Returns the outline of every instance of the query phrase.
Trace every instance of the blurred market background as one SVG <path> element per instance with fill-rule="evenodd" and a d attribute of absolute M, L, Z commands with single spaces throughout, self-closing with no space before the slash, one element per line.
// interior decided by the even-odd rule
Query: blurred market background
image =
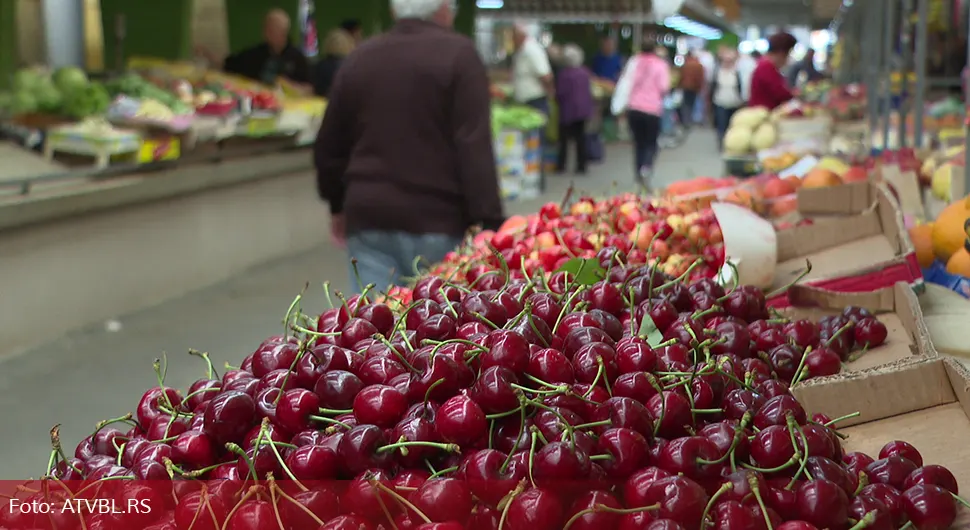
<path fill-rule="evenodd" d="M 154 380 L 150 362 L 165 353 L 171 361 L 168 374 L 172 386 L 185 386 L 203 372 L 201 364 L 185 355 L 189 348 L 210 352 L 219 365 L 249 354 L 263 338 L 275 332 L 294 295 L 310 282 L 305 309 L 323 309 L 322 281 L 346 290 L 346 257 L 329 244 L 327 211 L 316 195 L 309 151 L 326 104 L 321 98 L 299 96 L 291 87 L 267 87 L 208 70 L 198 61 L 199 49 L 220 56 L 259 43 L 264 15 L 269 7 L 283 8 L 292 18 L 292 37 L 313 60 L 324 36 L 347 20 L 359 20 L 366 39 L 393 25 L 387 0 L 102 0 L 0 0 L 0 420 L 0 478 L 37 476 L 48 452 L 45 442 L 52 421 L 60 422 L 65 439 L 77 440 L 110 412 L 126 410 Z M 666 48 L 676 67 L 690 51 L 703 58 L 709 72 L 718 51 L 735 50 L 745 57 L 768 50 L 766 37 L 783 29 L 798 38 L 792 61 L 800 61 L 810 49 L 826 81 L 805 85 L 799 115 L 825 113 L 841 124 L 840 151 L 861 160 L 869 155 L 850 132 L 866 128 L 888 149 L 931 147 L 942 140 L 962 146 L 964 109 L 960 76 L 966 64 L 967 2 L 960 0 L 615 0 L 460 0 L 456 29 L 474 38 L 494 77 L 496 152 L 509 214 L 534 211 L 544 202 L 561 200 L 571 183 L 592 195 L 634 189 L 629 170 L 633 154 L 622 120 L 596 120 L 592 140 L 603 147 L 587 176 L 556 178 L 521 160 L 542 120 L 503 102 L 508 83 L 513 21 L 524 21 L 542 45 L 577 43 L 591 62 L 604 37 L 612 37 L 625 57 L 648 38 Z M 664 146 L 655 169 L 655 188 L 699 177 L 747 176 L 764 170 L 782 171 L 804 154 L 780 147 L 759 159 L 754 150 L 775 148 L 774 144 L 731 146 L 723 157 L 707 119 L 679 141 Z M 939 202 L 962 196 L 942 181 L 932 186 Z M 612 86 L 598 82 L 593 91 L 606 109 Z M 963 171 L 951 169 L 953 184 L 963 190 Z M 547 165 L 556 153 L 532 153 Z"/>

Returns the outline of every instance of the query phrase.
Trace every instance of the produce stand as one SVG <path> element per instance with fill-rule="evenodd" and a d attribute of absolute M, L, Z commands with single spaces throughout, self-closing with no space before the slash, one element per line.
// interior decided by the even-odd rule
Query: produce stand
<path fill-rule="evenodd" d="M 501 130 L 495 139 L 495 151 L 502 195 L 508 200 L 529 199 L 538 197 L 543 189 L 541 165 L 543 161 L 542 140 L 543 129 L 534 129 L 529 131 Z"/>

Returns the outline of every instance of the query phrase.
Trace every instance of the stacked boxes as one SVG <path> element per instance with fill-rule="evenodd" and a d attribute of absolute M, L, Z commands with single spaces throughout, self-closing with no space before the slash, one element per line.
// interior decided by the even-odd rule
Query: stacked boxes
<path fill-rule="evenodd" d="M 495 136 L 495 156 L 502 189 L 503 198 L 510 200 L 536 198 L 541 192 L 541 165 L 543 158 L 540 129 L 529 131 L 502 130 Z"/>

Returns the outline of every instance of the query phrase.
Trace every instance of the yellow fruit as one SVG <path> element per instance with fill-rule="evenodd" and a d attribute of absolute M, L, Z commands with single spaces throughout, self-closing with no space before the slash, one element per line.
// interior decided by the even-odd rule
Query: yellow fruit
<path fill-rule="evenodd" d="M 933 224 L 932 237 L 933 250 L 936 257 L 946 263 L 952 255 L 963 246 L 967 238 L 965 225 L 970 216 L 970 194 L 963 199 L 952 203 L 941 212 Z"/>

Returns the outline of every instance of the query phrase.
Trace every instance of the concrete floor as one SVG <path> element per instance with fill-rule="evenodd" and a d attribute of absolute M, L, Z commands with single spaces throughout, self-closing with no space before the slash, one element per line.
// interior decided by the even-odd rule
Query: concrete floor
<path fill-rule="evenodd" d="M 166 352 L 170 362 L 167 385 L 184 388 L 204 373 L 203 363 L 185 353 L 191 348 L 209 352 L 220 369 L 225 362 L 238 363 L 266 337 L 283 331 L 281 322 L 288 306 L 307 281 L 312 286 L 303 305 L 305 313 L 318 313 L 326 307 L 320 286 L 328 278 L 338 290 L 346 287 L 346 255 L 327 245 L 302 255 L 293 256 L 260 266 L 231 280 L 151 308 L 120 317 L 116 323 L 78 331 L 53 339 L 47 345 L 15 357 L 0 359 L 0 408 L 4 427 L 0 436 L 0 479 L 23 479 L 42 475 L 49 455 L 48 432 L 54 424 L 61 423 L 61 436 L 67 451 L 72 453 L 75 443 L 93 430 L 97 421 L 133 411 L 143 391 L 156 384 L 151 361 Z M 550 176 L 548 190 L 540 200 L 509 204 L 509 213 L 534 211 L 546 200 L 560 200 L 572 179 L 578 190 L 599 194 L 632 189 L 632 153 L 629 144 L 610 145 L 605 162 L 594 166 L 586 177 Z M 722 165 L 716 154 L 714 135 L 707 129 L 694 132 L 683 147 L 660 152 L 655 187 L 696 175 L 721 175 Z M 43 332 L 42 316 L 38 315 L 38 334 Z"/>

